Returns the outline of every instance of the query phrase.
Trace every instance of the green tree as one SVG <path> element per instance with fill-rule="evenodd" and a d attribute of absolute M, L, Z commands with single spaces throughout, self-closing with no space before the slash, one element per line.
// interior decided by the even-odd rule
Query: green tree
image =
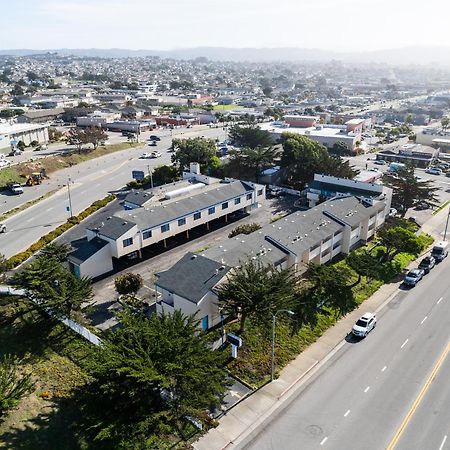
<path fill-rule="evenodd" d="M 44 254 L 38 256 L 20 272 L 18 272 L 12 277 L 12 284 L 26 290 L 29 297 L 35 302 L 38 307 L 45 309 L 51 309 L 56 315 L 64 317 L 71 317 L 75 311 L 80 311 L 85 303 L 86 303 L 93 297 L 91 283 L 90 279 L 86 277 L 78 278 L 74 275 L 66 268 L 54 257 L 49 257 Z"/>
<path fill-rule="evenodd" d="M 265 130 L 262 130 L 256 125 L 251 124 L 247 126 L 242 126 L 236 125 L 230 128 L 229 135 L 233 142 L 240 146 L 244 147 L 248 147 L 252 149 L 259 147 L 271 147 L 273 143 L 271 136 L 269 132 Z"/>
<path fill-rule="evenodd" d="M 340 156 L 348 156 L 352 154 L 352 153 L 348 148 L 348 147 L 344 142 L 340 141 L 337 141 L 332 147 L 330 151 L 332 154 Z"/>
<path fill-rule="evenodd" d="M 433 182 L 417 180 L 414 171 L 413 165 L 409 165 L 397 171 L 397 176 L 396 178 L 385 176 L 383 178 L 383 183 L 393 189 L 392 206 L 396 208 L 403 218 L 409 209 L 423 203 L 427 204 L 430 208 L 438 204 L 438 198 L 436 192 L 440 189 L 433 186 Z"/>
<path fill-rule="evenodd" d="M 450 124 L 450 118 L 446 116 L 443 116 L 441 120 L 441 125 L 444 130 L 448 128 Z"/>
<path fill-rule="evenodd" d="M 76 127 L 78 128 L 73 128 L 69 130 L 68 137 L 68 144 L 76 146 L 78 153 L 81 153 L 83 146 L 89 142 L 84 129 L 82 128 Z"/>
<path fill-rule="evenodd" d="M 17 148 L 22 151 L 24 151 L 24 150 L 26 147 L 25 143 L 21 140 L 17 143 Z"/>
<path fill-rule="evenodd" d="M 346 256 L 346 262 L 349 267 L 356 272 L 358 276 L 357 285 L 361 282 L 363 276 L 369 279 L 377 278 L 379 271 L 379 263 L 375 257 L 365 248 L 354 251 L 350 253 Z"/>
<path fill-rule="evenodd" d="M 179 174 L 177 168 L 173 166 L 166 165 L 162 165 L 154 168 L 152 174 L 154 185 L 157 186 L 173 182 L 179 179 Z"/>
<path fill-rule="evenodd" d="M 89 370 L 93 381 L 90 386 L 84 387 L 79 397 L 86 428 L 107 448 L 127 449 L 134 448 L 163 448 L 161 440 L 181 429 L 189 417 L 208 426 L 210 421 L 207 411 L 220 405 L 226 390 L 227 380 L 222 353 L 209 349 L 207 335 L 198 329 L 199 322 L 191 316 L 186 318 L 179 310 L 172 315 L 154 315 L 150 317 L 125 311 L 121 316 L 121 327 L 107 336 L 103 346 L 97 348 Z M 137 443 L 134 447 L 130 442 Z"/>
<path fill-rule="evenodd" d="M 238 226 L 231 231 L 227 237 L 232 238 L 238 235 L 243 234 L 247 235 L 252 233 L 255 231 L 259 230 L 262 226 L 257 223 L 251 223 L 247 224 L 243 224 Z"/>
<path fill-rule="evenodd" d="M 10 355 L 4 355 L 0 361 L 0 419 L 11 409 L 17 406 L 22 398 L 26 395 L 31 392 L 33 388 L 33 384 L 31 380 L 31 374 L 23 374 L 17 359 Z"/>
<path fill-rule="evenodd" d="M 93 149 L 96 150 L 99 145 L 104 143 L 108 139 L 108 135 L 105 131 L 98 127 L 89 127 L 84 130 L 84 141 L 93 145 Z"/>
<path fill-rule="evenodd" d="M 379 241 L 379 245 L 385 248 L 384 252 L 385 254 L 384 260 L 388 261 L 392 261 L 396 255 L 403 252 L 418 255 L 422 249 L 423 245 L 419 237 L 413 232 L 401 227 L 393 227 L 389 228 L 383 228 L 378 231 L 377 236 Z"/>
<path fill-rule="evenodd" d="M 216 150 L 214 141 L 210 139 L 194 138 L 181 140 L 177 139 L 172 140 L 175 152 L 172 156 L 172 162 L 176 164 L 181 170 L 184 168 L 188 168 L 191 162 L 198 162 L 201 166 L 203 170 L 208 168 L 216 154 Z"/>
<path fill-rule="evenodd" d="M 4 278 L 5 274 L 9 268 L 9 264 L 7 259 L 4 255 L 0 253 L 0 281 Z"/>
<path fill-rule="evenodd" d="M 304 136 L 291 133 L 283 133 L 282 137 L 283 151 L 280 163 L 285 181 L 290 185 L 297 188 L 304 188 L 305 184 L 312 181 L 315 173 L 319 173 L 329 175 L 346 178 L 353 178 L 357 172 L 351 168 L 348 161 L 343 160 L 340 156 L 330 155 L 325 147 L 318 143 Z"/>
<path fill-rule="evenodd" d="M 117 293 L 120 295 L 136 294 L 143 286 L 143 279 L 140 274 L 130 273 L 125 273 L 115 278 L 114 282 Z"/>
<path fill-rule="evenodd" d="M 277 159 L 279 152 L 272 147 L 258 147 L 256 148 L 246 148 L 242 149 L 242 154 L 244 157 L 245 164 L 254 174 L 255 180 L 258 184 L 260 174 L 262 170 L 273 165 L 276 157 Z"/>
<path fill-rule="evenodd" d="M 220 285 L 217 290 L 220 308 L 228 315 L 239 318 L 240 322 L 239 333 L 243 333 L 245 329 L 245 322 L 247 318 L 256 319 L 263 323 L 270 320 L 273 313 L 280 309 L 289 309 L 293 302 L 294 294 L 295 276 L 292 269 L 277 269 L 264 266 L 259 262 L 250 260 L 235 269 L 225 282 Z"/>
<path fill-rule="evenodd" d="M 57 261 L 61 263 L 65 262 L 70 251 L 70 246 L 64 243 L 52 242 L 47 245 L 40 251 L 40 255 L 41 255 L 47 258 L 53 258 L 57 260 Z"/>

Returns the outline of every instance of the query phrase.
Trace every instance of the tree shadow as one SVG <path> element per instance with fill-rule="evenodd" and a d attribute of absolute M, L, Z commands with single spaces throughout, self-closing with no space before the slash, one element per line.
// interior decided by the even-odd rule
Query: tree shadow
<path fill-rule="evenodd" d="M 79 412 L 71 402 L 67 401 L 49 401 L 49 411 L 41 414 L 36 417 L 13 426 L 7 431 L 0 436 L 0 440 L 3 448 L 10 450 L 36 450 L 40 449 L 57 450 L 77 450 L 89 448 L 88 443 L 77 432 L 77 420 L 79 417 Z"/>

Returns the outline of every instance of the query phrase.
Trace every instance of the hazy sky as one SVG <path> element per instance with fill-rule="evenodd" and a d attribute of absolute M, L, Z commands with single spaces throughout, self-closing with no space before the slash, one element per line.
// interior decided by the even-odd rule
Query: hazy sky
<path fill-rule="evenodd" d="M 450 2 L 446 0 L 368 0 L 159 0 L 0 0 L 0 48 L 93 48 L 165 49 L 206 46 L 245 47 L 276 47 L 280 46 L 314 48 L 334 50 L 370 50 L 402 47 L 412 45 L 450 45 L 450 28 L 448 24 L 450 13 Z"/>

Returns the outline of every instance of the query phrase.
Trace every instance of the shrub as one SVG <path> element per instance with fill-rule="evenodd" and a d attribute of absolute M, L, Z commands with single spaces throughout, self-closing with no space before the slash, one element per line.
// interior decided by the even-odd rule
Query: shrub
<path fill-rule="evenodd" d="M 143 279 L 141 275 L 132 273 L 126 273 L 119 276 L 114 280 L 116 291 L 121 295 L 126 295 L 135 294 L 143 285 Z"/>
<path fill-rule="evenodd" d="M 232 238 L 240 234 L 249 234 L 261 228 L 260 224 L 255 223 L 252 223 L 248 224 L 243 224 L 238 226 L 231 231 L 227 237 Z"/>

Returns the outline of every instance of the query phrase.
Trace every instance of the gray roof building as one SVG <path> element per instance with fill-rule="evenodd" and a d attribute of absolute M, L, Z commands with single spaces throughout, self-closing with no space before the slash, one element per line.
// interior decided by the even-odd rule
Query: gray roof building
<path fill-rule="evenodd" d="M 136 225 L 134 223 L 123 218 L 114 216 L 109 216 L 106 220 L 102 221 L 96 221 L 89 224 L 86 228 L 89 230 L 93 231 L 99 235 L 115 240 L 121 237 L 125 233 L 130 230 Z"/>
<path fill-rule="evenodd" d="M 97 237 L 88 241 L 84 242 L 79 248 L 70 253 L 70 261 L 79 264 L 85 262 L 95 254 L 101 249 L 107 245 L 108 245 L 108 242 Z"/>

